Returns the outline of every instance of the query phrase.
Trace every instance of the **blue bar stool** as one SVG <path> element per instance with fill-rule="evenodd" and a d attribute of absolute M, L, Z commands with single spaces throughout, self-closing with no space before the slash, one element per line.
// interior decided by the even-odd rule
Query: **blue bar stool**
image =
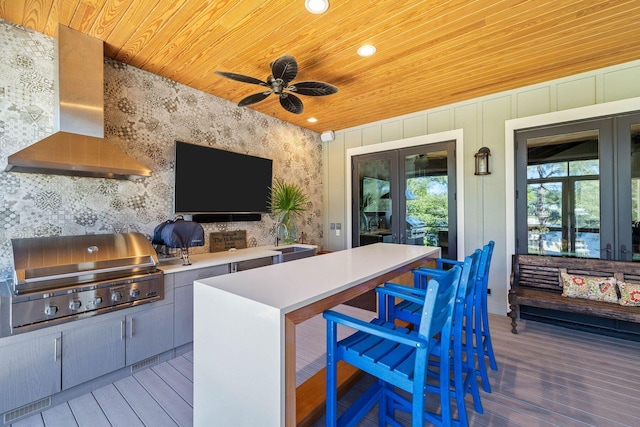
<path fill-rule="evenodd" d="M 368 323 L 330 310 L 323 312 L 327 323 L 327 387 L 326 420 L 327 426 L 354 425 L 378 403 L 379 425 L 398 424 L 394 419 L 394 411 L 399 410 L 412 413 L 412 426 L 422 426 L 425 420 L 439 426 L 452 426 L 450 386 L 451 382 L 450 369 L 442 369 L 429 363 L 429 359 L 439 360 L 443 366 L 449 367 L 451 363 L 452 340 L 439 337 L 452 337 L 453 313 L 460 286 L 468 284 L 472 261 L 468 261 L 464 268 L 457 266 L 428 282 L 426 288 L 420 296 L 402 294 L 403 298 L 411 299 L 422 306 L 421 321 L 416 330 L 409 330 L 379 317 Z M 376 382 L 347 409 L 338 420 L 337 413 L 336 366 L 340 359 L 378 378 Z M 426 410 L 424 396 L 438 395 L 440 412 Z M 337 323 L 357 330 L 354 334 L 337 342 Z M 411 399 L 406 398 L 401 391 L 412 394 Z M 387 288 L 389 295 L 395 291 Z M 428 385 L 427 378 L 433 378 Z"/>
<path fill-rule="evenodd" d="M 476 293 L 480 297 L 476 302 L 476 310 L 480 312 L 481 321 L 476 321 L 474 333 L 477 341 L 479 336 L 481 339 L 477 346 L 482 348 L 483 352 L 489 359 L 490 365 L 492 370 L 497 371 L 498 368 L 491 340 L 488 316 L 487 300 L 488 290 L 488 284 L 489 274 L 493 250 L 495 245 L 494 240 L 485 245 L 486 251 L 486 257 L 483 253 L 485 264 L 483 265 L 481 260 L 480 272 L 478 276 L 478 281 L 481 282 Z M 483 385 L 486 391 L 490 392 L 490 387 L 487 380 L 486 386 L 483 376 Z M 488 391 L 486 387 L 489 387 Z"/>
<path fill-rule="evenodd" d="M 482 253 L 476 279 L 473 305 L 474 307 L 473 314 L 465 324 L 472 324 L 474 344 L 473 350 L 477 364 L 475 368 L 477 374 L 481 377 L 483 389 L 487 392 L 491 392 L 485 357 L 488 357 L 491 368 L 497 371 L 497 365 L 491 339 L 489 326 L 487 302 L 487 291 L 489 274 L 493 250 L 495 245 L 494 241 L 489 241 L 482 249 Z M 398 303 L 393 307 L 383 307 L 388 318 L 395 318 L 415 324 L 421 320 L 416 314 L 420 309 L 419 305 L 411 301 L 405 300 Z M 459 261 L 438 258 L 436 269 L 420 268 L 419 270 L 431 273 L 426 276 L 414 274 L 414 288 L 421 289 L 431 275 L 436 276 L 442 272 L 446 266 L 463 264 Z M 406 290 L 406 286 L 386 282 L 385 287 L 389 287 Z M 412 292 L 416 295 L 421 292 Z"/>

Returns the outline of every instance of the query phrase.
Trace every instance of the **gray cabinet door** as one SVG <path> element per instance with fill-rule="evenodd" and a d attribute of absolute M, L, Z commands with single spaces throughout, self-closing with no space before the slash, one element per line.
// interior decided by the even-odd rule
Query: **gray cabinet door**
<path fill-rule="evenodd" d="M 178 347 L 193 341 L 193 281 L 230 273 L 230 264 L 223 264 L 171 274 L 165 274 L 165 281 L 168 279 L 167 276 L 171 276 L 174 280 L 175 285 L 174 302 L 174 347 Z"/>
<path fill-rule="evenodd" d="M 123 315 L 122 317 L 69 330 L 63 332 L 62 384 L 63 390 L 119 369 L 125 366 L 125 319 Z"/>
<path fill-rule="evenodd" d="M 0 346 L 0 360 L 2 364 L 0 371 L 0 386 L 3 390 L 0 394 L 0 414 L 51 395 L 61 390 L 61 334 L 57 333 L 32 339 L 22 342 Z"/>
<path fill-rule="evenodd" d="M 195 280 L 226 274 L 230 273 L 230 264 L 219 265 L 184 271 L 183 272 L 173 273 L 175 280 L 175 288 L 188 285 L 192 285 Z"/>
<path fill-rule="evenodd" d="M 174 309 L 173 304 L 168 304 L 127 316 L 126 364 L 130 365 L 173 348 L 174 315 L 173 311 Z"/>
<path fill-rule="evenodd" d="M 193 309 L 194 305 L 193 296 L 193 284 L 184 286 L 175 289 L 174 304 L 175 315 L 174 332 L 174 346 L 178 347 L 193 341 Z"/>
<path fill-rule="evenodd" d="M 270 265 L 274 264 L 274 258 L 276 258 L 275 262 L 277 262 L 277 257 L 269 256 L 267 257 L 259 258 L 237 262 L 231 264 L 231 271 L 235 272 L 239 271 L 243 271 Z"/>

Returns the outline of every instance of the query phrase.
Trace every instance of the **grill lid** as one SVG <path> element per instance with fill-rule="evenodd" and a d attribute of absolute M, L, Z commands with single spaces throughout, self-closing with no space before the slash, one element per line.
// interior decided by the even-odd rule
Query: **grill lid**
<path fill-rule="evenodd" d="M 17 291 L 20 286 L 39 288 L 51 283 L 62 282 L 73 284 L 119 277 L 143 271 L 155 271 L 159 262 L 155 251 L 147 238 L 139 233 L 121 233 L 117 234 L 103 234 L 12 239 L 15 272 L 14 287 Z"/>
<path fill-rule="evenodd" d="M 406 221 L 408 226 L 408 228 L 422 228 L 426 227 L 426 224 L 421 220 L 417 218 L 413 217 L 406 217 Z"/>

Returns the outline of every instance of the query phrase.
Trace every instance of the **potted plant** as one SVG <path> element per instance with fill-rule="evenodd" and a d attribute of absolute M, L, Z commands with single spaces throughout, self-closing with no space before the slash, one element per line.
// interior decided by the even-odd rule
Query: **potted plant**
<path fill-rule="evenodd" d="M 281 241 L 288 244 L 296 242 L 297 237 L 297 227 L 294 220 L 303 212 L 307 209 L 308 199 L 302 187 L 298 184 L 286 183 L 283 180 L 275 179 L 271 188 L 271 197 L 269 201 L 269 207 L 274 217 L 278 218 L 278 222 L 276 232 L 277 241 Z"/>

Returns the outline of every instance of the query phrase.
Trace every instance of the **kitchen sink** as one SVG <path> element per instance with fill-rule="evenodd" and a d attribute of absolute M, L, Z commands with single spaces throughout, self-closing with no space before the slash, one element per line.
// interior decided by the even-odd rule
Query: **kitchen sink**
<path fill-rule="evenodd" d="M 312 247 L 298 246 L 288 246 L 284 247 L 275 247 L 274 250 L 282 253 L 282 258 L 281 262 L 285 262 L 299 259 L 316 255 L 316 248 Z"/>
<path fill-rule="evenodd" d="M 294 252 L 309 251 L 313 251 L 313 248 L 309 248 L 296 246 L 292 246 L 288 247 L 279 247 L 274 249 L 281 252 L 284 254 L 289 254 Z"/>

